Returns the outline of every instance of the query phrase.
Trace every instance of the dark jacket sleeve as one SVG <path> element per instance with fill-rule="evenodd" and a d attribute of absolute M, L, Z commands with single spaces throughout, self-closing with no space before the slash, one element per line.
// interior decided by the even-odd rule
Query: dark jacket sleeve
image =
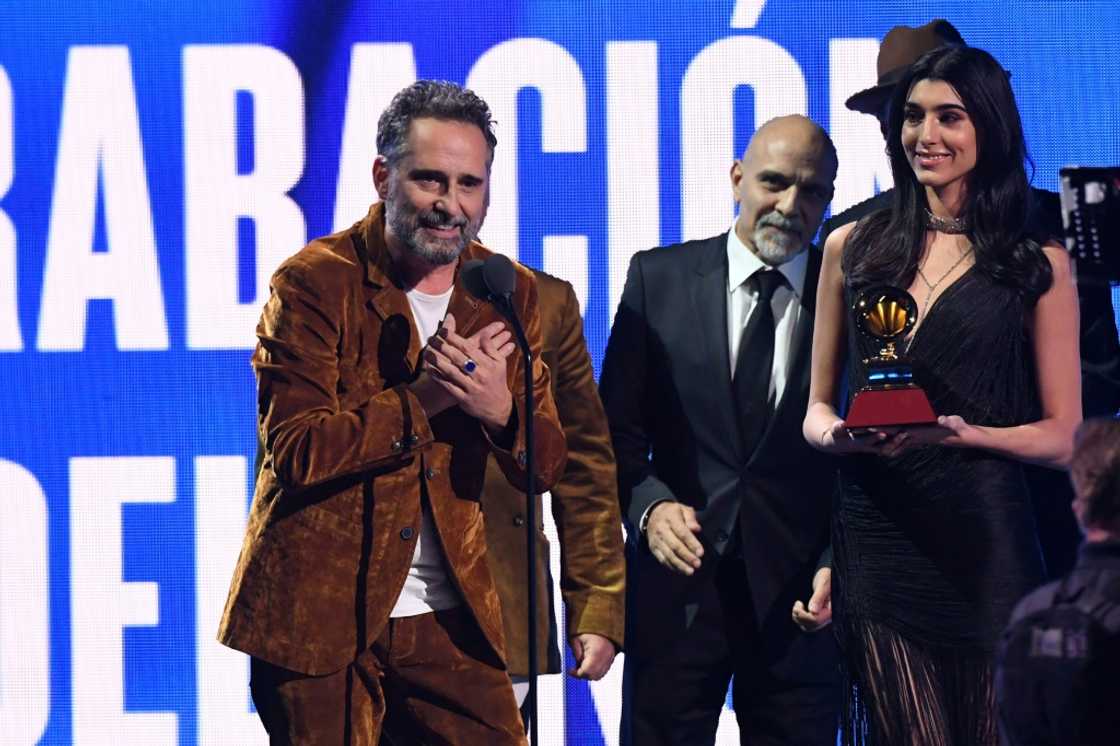
<path fill-rule="evenodd" d="M 566 609 L 568 636 L 590 632 L 605 636 L 621 648 L 623 643 L 625 604 L 625 569 L 615 463 L 605 412 L 597 391 L 591 362 L 583 335 L 583 326 L 575 293 L 569 284 L 564 283 L 565 297 L 558 324 L 554 370 L 556 400 L 568 446 L 568 462 L 562 478 L 552 490 L 552 509 L 559 537 L 561 564 L 561 590 Z"/>
<path fill-rule="evenodd" d="M 645 280 L 643 276 L 642 257 L 641 252 L 631 259 L 623 292 L 606 349 L 600 383 L 600 391 L 606 411 L 618 469 L 619 499 L 623 516 L 635 531 L 644 512 L 657 502 L 676 499 L 669 487 L 656 476 L 650 460 L 652 437 L 650 390 L 649 348 L 650 334 L 647 318 Z"/>
<path fill-rule="evenodd" d="M 339 375 L 337 353 L 347 292 L 331 283 L 329 272 L 291 260 L 273 275 L 269 297 L 257 329 L 259 342 L 252 362 L 258 378 L 259 425 L 261 438 L 272 457 L 277 480 L 291 493 L 338 477 L 380 466 L 408 457 L 410 449 L 426 446 L 434 439 L 426 416 L 417 398 L 404 385 L 382 390 L 355 409 L 342 411 L 336 392 Z"/>

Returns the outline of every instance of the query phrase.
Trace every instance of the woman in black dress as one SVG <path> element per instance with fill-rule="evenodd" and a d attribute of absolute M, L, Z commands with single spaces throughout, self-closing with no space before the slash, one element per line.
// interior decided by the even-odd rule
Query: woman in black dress
<path fill-rule="evenodd" d="M 998 744 L 993 703 L 991 653 L 1016 600 L 1045 579 L 1020 461 L 1066 468 L 1080 412 L 1077 294 L 1065 250 L 1028 234 L 1029 195 L 1021 121 L 1005 71 L 989 54 L 974 48 L 944 47 L 919 59 L 893 98 L 888 146 L 897 192 L 892 208 L 835 231 L 826 242 L 817 300 L 810 401 L 804 424 L 805 439 L 820 449 L 841 455 L 841 485 L 835 505 L 832 599 L 848 684 L 842 732 L 845 744 L 969 746 Z M 849 308 L 858 291 L 878 283 L 907 288 L 918 304 L 918 321 L 906 342 L 917 380 L 940 415 L 936 428 L 852 437 L 834 406 L 845 370 L 851 392 L 867 379 L 862 360 L 875 352 L 854 328 Z M 820 624 L 834 611 L 828 607 L 801 616 Z"/>

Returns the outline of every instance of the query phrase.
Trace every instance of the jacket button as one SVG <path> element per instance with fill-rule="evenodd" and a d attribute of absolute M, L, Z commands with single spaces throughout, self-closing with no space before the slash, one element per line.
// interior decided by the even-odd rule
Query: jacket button
<path fill-rule="evenodd" d="M 429 468 L 425 470 L 425 475 L 428 480 L 432 480 L 439 474 L 438 470 L 433 468 Z"/>
<path fill-rule="evenodd" d="M 413 447 L 417 445 L 419 441 L 419 437 L 415 434 L 411 434 L 407 439 L 407 443 L 409 447 Z"/>
<path fill-rule="evenodd" d="M 396 452 L 402 450 L 402 444 L 400 440 L 392 440 L 391 447 L 392 451 Z"/>
<path fill-rule="evenodd" d="M 716 536 L 717 542 L 722 543 L 726 542 L 729 538 L 729 535 L 723 531 L 719 531 Z"/>
<path fill-rule="evenodd" d="M 412 538 L 413 534 L 413 529 L 410 527 L 405 527 L 401 529 L 400 534 L 401 539 L 406 541 Z"/>
<path fill-rule="evenodd" d="M 521 527 L 525 524 L 525 520 L 523 516 L 517 514 L 513 519 L 513 525 L 517 527 Z"/>

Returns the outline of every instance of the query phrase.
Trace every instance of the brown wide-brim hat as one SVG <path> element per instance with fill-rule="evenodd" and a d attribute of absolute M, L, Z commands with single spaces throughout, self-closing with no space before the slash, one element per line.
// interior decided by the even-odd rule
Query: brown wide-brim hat
<path fill-rule="evenodd" d="M 889 96 L 895 85 L 904 78 L 912 65 L 925 53 L 940 47 L 950 45 L 967 46 L 955 26 L 943 19 L 936 19 L 920 27 L 896 26 L 887 33 L 880 46 L 877 59 L 877 85 L 852 95 L 845 103 L 848 109 L 877 116 L 881 113 L 883 103 Z"/>

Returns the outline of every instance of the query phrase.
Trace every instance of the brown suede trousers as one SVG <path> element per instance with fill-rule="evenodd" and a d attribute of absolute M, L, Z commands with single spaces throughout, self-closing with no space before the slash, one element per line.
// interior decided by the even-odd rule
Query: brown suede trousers
<path fill-rule="evenodd" d="M 342 670 L 323 676 L 308 676 L 253 658 L 251 688 L 254 703 L 274 745 L 323 746 L 415 746 L 425 744 L 519 746 L 528 744 L 507 673 L 468 610 L 463 606 L 416 616 L 391 619 L 373 645 Z"/>

